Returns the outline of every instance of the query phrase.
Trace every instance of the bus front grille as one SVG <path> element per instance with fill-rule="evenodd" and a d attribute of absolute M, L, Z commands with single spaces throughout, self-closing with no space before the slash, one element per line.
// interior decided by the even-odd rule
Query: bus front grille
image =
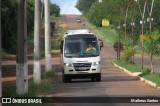
<path fill-rule="evenodd" d="M 89 71 L 91 67 L 92 63 L 73 63 L 73 64 L 75 71 Z"/>

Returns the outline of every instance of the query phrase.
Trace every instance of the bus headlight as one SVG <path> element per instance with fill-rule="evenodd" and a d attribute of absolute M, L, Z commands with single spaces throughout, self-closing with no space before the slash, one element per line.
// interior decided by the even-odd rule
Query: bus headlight
<path fill-rule="evenodd" d="M 64 63 L 64 66 L 71 67 L 71 63 Z"/>
<path fill-rule="evenodd" d="M 94 62 L 93 66 L 94 65 L 95 66 L 100 64 L 101 62 L 99 60 L 98 62 Z"/>

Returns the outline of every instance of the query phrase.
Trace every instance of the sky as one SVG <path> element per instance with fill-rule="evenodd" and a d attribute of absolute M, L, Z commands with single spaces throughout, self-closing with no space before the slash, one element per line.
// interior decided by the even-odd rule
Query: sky
<path fill-rule="evenodd" d="M 77 8 L 75 6 L 78 0 L 51 0 L 52 3 L 56 4 L 60 7 L 61 11 L 60 13 L 63 14 L 76 14 L 80 15 L 81 14 Z"/>

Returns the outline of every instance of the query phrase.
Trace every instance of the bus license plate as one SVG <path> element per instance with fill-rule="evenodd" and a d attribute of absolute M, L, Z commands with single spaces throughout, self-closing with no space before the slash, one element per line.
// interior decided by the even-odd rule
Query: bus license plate
<path fill-rule="evenodd" d="M 86 70 L 86 67 L 79 67 L 79 70 Z"/>

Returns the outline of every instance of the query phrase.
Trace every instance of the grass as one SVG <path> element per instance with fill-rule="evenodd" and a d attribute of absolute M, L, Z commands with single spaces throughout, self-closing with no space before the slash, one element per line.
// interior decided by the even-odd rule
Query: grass
<path fill-rule="evenodd" d="M 113 29 L 109 28 L 111 27 L 106 28 L 102 28 L 98 27 L 100 28 L 94 26 L 94 25 L 88 22 L 85 24 L 90 28 L 91 32 L 93 32 L 94 33 L 102 39 L 103 39 L 109 43 L 113 44 L 113 41 L 114 43 L 116 36 L 117 38 L 117 32 Z"/>
<path fill-rule="evenodd" d="M 10 56 L 14 56 L 14 54 L 7 53 L 3 50 L 1 50 L 1 56 L 6 56 L 4 57 Z"/>
<path fill-rule="evenodd" d="M 129 71 L 133 73 L 136 72 L 142 72 L 142 74 L 140 76 L 154 83 L 158 86 L 160 87 L 160 74 L 152 73 L 151 73 L 149 69 L 145 68 L 142 70 L 141 66 L 136 64 L 131 63 L 123 61 L 124 60 L 118 60 L 120 61 L 115 61 L 114 63 L 122 67 L 123 67 Z"/>
<path fill-rule="evenodd" d="M 111 25 L 108 27 L 97 27 L 94 25 L 88 22 L 86 18 L 84 18 L 86 21 L 86 26 L 90 28 L 88 29 L 92 30 L 90 31 L 94 33 L 102 39 L 111 44 L 114 44 L 117 40 L 118 42 L 118 33 L 116 29 L 113 25 Z M 124 38 L 121 34 L 120 41 L 123 43 L 124 42 L 123 39 Z M 128 45 L 130 43 L 130 41 L 129 37 L 125 38 L 128 40 L 126 40 Z"/>
<path fill-rule="evenodd" d="M 5 97 L 13 97 L 24 98 L 25 100 L 25 96 L 27 98 L 28 97 L 32 97 L 30 98 L 35 97 L 36 97 L 36 94 L 40 92 L 46 92 L 50 90 L 51 90 L 51 84 L 45 80 L 40 84 L 35 84 L 33 81 L 29 82 L 29 90 L 28 94 L 20 95 L 19 95 L 13 90 L 14 89 L 9 86 L 6 86 L 5 89 L 7 90 L 4 90 L 8 92 L 7 93 Z M 18 104 L 14 103 L 16 104 L 13 103 L 11 104 L 3 104 L 3 106 L 51 106 L 48 104 L 44 104 L 46 103 L 41 104 L 37 104 L 39 103 L 35 104 L 19 104 L 21 103 Z"/>
<path fill-rule="evenodd" d="M 160 88 L 160 74 L 156 74 L 152 73 L 154 74 L 147 74 L 149 75 L 145 74 L 147 75 L 142 75 L 142 77 L 157 84 L 157 86 L 159 86 Z"/>
<path fill-rule="evenodd" d="M 53 37 L 51 41 L 52 41 L 52 46 L 51 44 L 52 48 L 52 49 L 57 50 L 59 50 L 61 41 L 62 41 L 62 35 L 60 33 L 59 35 L 55 35 L 54 38 L 57 37 L 57 39 L 53 39 Z"/>
<path fill-rule="evenodd" d="M 26 94 L 22 95 L 18 95 L 15 91 L 12 86 L 8 85 L 4 87 L 5 91 L 4 93 L 3 91 L 3 97 L 21 97 L 19 98 L 25 97 L 23 98 L 28 97 L 37 97 L 35 96 L 39 93 L 44 93 L 50 91 L 52 91 L 53 90 L 51 82 L 47 79 L 56 77 L 55 73 L 53 72 L 55 71 L 50 71 L 46 73 L 43 73 L 42 76 L 42 82 L 39 84 L 35 84 L 33 81 L 33 79 L 29 80 L 29 87 L 28 85 L 29 90 L 27 91 L 30 91 Z M 3 106 L 51 106 L 48 104 L 42 103 L 44 104 L 3 104 Z"/>
<path fill-rule="evenodd" d="M 54 77 L 54 78 L 58 76 L 52 71 L 50 71 L 48 72 L 43 73 L 41 77 L 43 78 L 41 79 L 52 78 Z"/>
<path fill-rule="evenodd" d="M 151 70 L 144 68 L 142 71 L 141 65 L 136 64 L 128 62 L 122 60 L 118 60 L 118 61 L 113 62 L 117 64 L 122 67 L 123 67 L 131 72 L 136 72 L 149 73 L 150 71 Z"/>
<path fill-rule="evenodd" d="M 54 34 L 51 41 L 52 43 L 51 47 L 52 45 L 51 49 L 52 47 L 52 51 L 54 49 L 55 50 L 59 50 L 61 41 L 62 41 L 62 39 L 64 32 L 66 29 L 67 25 L 63 23 L 60 22 L 60 24 L 59 22 L 55 29 Z M 61 18 L 65 18 L 63 17 L 58 17 Z"/>

